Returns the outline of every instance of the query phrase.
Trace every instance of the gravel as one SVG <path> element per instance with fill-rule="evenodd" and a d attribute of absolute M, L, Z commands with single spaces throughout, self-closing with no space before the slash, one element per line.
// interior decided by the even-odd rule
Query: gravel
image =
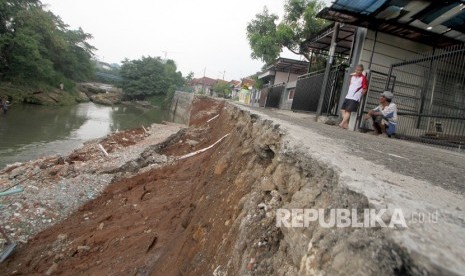
<path fill-rule="evenodd" d="M 147 151 L 151 146 L 161 143 L 180 130 L 184 126 L 173 124 L 153 125 L 146 131 L 139 129 L 111 134 L 104 138 L 87 142 L 82 148 L 76 150 L 67 157 L 57 156 L 45 157 L 24 163 L 17 163 L 7 166 L 0 174 L 0 192 L 4 191 L 11 187 L 21 187 L 25 191 L 6 196 L 0 197 L 0 225 L 5 231 L 11 240 L 22 243 L 27 243 L 29 239 L 41 231 L 64 219 L 85 203 L 99 196 L 108 185 L 123 177 L 129 177 L 140 171 L 144 171 L 155 166 L 160 166 L 171 161 L 165 156 L 159 155 L 152 150 L 150 156 L 144 155 L 145 158 L 150 158 L 150 162 L 142 162 L 145 168 L 138 167 L 140 163 L 141 154 Z M 102 144 L 109 153 L 108 158 L 104 156 L 97 145 Z M 0 236 L 0 251 L 5 241 Z"/>

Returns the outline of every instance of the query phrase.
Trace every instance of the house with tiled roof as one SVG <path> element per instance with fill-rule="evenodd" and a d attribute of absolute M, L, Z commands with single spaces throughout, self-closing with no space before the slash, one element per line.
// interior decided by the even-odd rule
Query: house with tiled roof
<path fill-rule="evenodd" d="M 213 86 L 218 83 L 218 80 L 207 77 L 204 77 L 200 78 L 195 78 L 190 82 L 190 86 L 194 88 L 195 93 L 199 93 L 203 92 L 203 93 L 211 95 L 211 94 L 213 91 Z"/>
<path fill-rule="evenodd" d="M 235 90 L 238 91 L 241 89 L 241 81 L 235 80 L 231 80 L 229 83 L 230 86 L 233 91 Z"/>
<path fill-rule="evenodd" d="M 256 81 L 253 79 L 249 77 L 245 78 L 244 77 L 241 81 L 241 87 L 244 88 L 248 89 L 250 90 L 254 88 L 256 84 Z"/>

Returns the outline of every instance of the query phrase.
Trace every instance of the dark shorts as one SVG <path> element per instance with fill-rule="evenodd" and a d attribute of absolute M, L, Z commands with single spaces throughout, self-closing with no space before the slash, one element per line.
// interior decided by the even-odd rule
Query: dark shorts
<path fill-rule="evenodd" d="M 345 99 L 342 105 L 341 109 L 350 112 L 355 112 L 357 111 L 359 106 L 359 102 L 355 100 L 349 99 Z"/>

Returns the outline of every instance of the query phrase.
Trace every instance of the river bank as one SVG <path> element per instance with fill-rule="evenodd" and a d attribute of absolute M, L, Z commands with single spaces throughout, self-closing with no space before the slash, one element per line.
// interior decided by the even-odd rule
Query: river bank
<path fill-rule="evenodd" d="M 17 104 L 11 107 L 6 115 L 0 114 L 0 169 L 3 169 L 5 165 L 17 162 L 23 162 L 51 155 L 60 155 L 65 156 L 88 140 L 97 139 L 117 130 L 121 131 L 139 127 L 142 125 L 149 126 L 154 123 L 161 123 L 170 119 L 168 110 L 132 103 L 109 106 L 101 105 L 90 102 L 64 106 L 50 106 L 23 104 Z"/>
<path fill-rule="evenodd" d="M 48 86 L 38 87 L 19 85 L 11 84 L 13 83 L 0 82 L 0 97 L 8 99 L 13 105 L 25 103 L 31 104 L 46 105 L 71 105 L 81 101 L 86 101 L 86 98 L 81 98 L 77 91 L 67 92 L 61 90 L 57 88 L 53 88 Z"/>
<path fill-rule="evenodd" d="M 121 103 L 123 95 L 122 90 L 111 85 L 96 83 L 79 83 L 73 88 L 69 88 L 69 91 L 64 90 L 46 85 L 36 86 L 14 85 L 16 84 L 2 82 L 0 85 L 0 97 L 9 99 L 12 104 L 18 104 L 22 103 L 29 104 L 51 106 L 58 106 L 71 105 L 91 101 L 98 104 L 109 105 L 113 105 Z"/>
<path fill-rule="evenodd" d="M 193 99 L 190 111 L 190 126 L 140 154 L 136 161 L 105 172 L 130 172 L 141 164 L 148 164 L 141 171 L 115 178 L 99 196 L 83 205 L 65 219 L 35 236 L 19 249 L 0 269 L 3 274 L 128 275 L 316 275 L 462 275 L 464 270 L 464 205 L 463 172 L 465 164 L 463 156 L 425 146 L 344 131 L 327 125 L 315 123 L 307 114 L 257 109 L 203 97 Z M 400 208 L 407 219 L 407 228 L 357 227 L 325 227 L 315 222 L 306 227 L 277 227 L 275 218 L 279 209 L 355 209 L 361 218 L 365 209 L 386 209 L 389 214 Z M 420 223 L 409 219 L 419 212 L 437 213 L 437 220 Z M 79 161 L 87 155 L 78 154 L 64 162 Z M 393 154 L 380 159 L 380 147 Z M 89 174 L 100 170 L 90 165 Z M 99 168 L 107 166 L 100 156 Z M 390 218 L 383 216 L 382 220 L 389 224 Z"/>
<path fill-rule="evenodd" d="M 154 154 L 151 147 L 163 141 L 180 130 L 182 126 L 173 124 L 161 125 L 156 124 L 144 129 L 140 128 L 111 134 L 104 138 L 86 142 L 83 147 L 74 151 L 68 156 L 56 156 L 46 157 L 24 163 L 19 163 L 10 165 L 0 172 L 0 191 L 19 186 L 24 187 L 24 193 L 0 199 L 2 206 L 0 220 L 12 239 L 25 244 L 29 239 L 41 231 L 66 218 L 80 206 L 88 201 L 98 197 L 105 188 L 116 179 L 127 177 L 146 167 L 150 168 L 156 167 L 158 163 L 168 163 L 168 158 Z M 141 154 L 150 155 L 152 163 L 148 166 L 148 164 L 138 163 Z M 101 144 L 108 155 L 107 157 L 100 148 Z"/>

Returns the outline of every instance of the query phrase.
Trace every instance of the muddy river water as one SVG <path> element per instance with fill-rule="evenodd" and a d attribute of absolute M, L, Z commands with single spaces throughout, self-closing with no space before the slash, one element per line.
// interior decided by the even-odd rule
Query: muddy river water
<path fill-rule="evenodd" d="M 153 123 L 159 123 L 168 118 L 166 111 L 156 108 L 143 108 L 130 105 L 112 106 L 104 106 L 91 103 L 84 103 L 73 106 L 57 107 L 28 105 L 13 105 L 6 115 L 0 114 L 0 170 L 7 164 L 26 161 L 47 155 L 66 154 L 89 140 L 102 137 L 115 130 L 122 130 L 137 127 L 143 125 L 147 126 Z"/>

